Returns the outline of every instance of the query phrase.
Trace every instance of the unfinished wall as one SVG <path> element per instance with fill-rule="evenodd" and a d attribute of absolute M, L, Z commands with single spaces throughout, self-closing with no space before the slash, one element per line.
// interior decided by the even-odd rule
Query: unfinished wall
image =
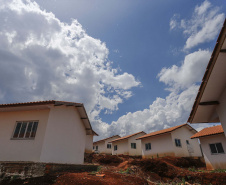
<path fill-rule="evenodd" d="M 82 164 L 84 160 L 84 154 L 86 142 L 86 133 L 84 125 L 81 120 L 78 112 L 76 108 L 71 106 L 66 106 L 52 106 L 49 115 L 49 117 L 43 144 L 42 151 L 40 159 L 41 162 L 64 163 L 77 164 Z"/>
<path fill-rule="evenodd" d="M 43 141 L 46 129 L 47 121 L 48 121 L 49 111 L 48 109 L 44 110 L 40 110 L 20 111 L 4 112 L 0 112 L 0 128 L 1 126 L 0 133 L 0 161 L 30 161 L 39 162 L 42 148 Z M 12 136 L 16 125 L 16 121 L 30 121 L 28 120 L 33 121 L 38 120 L 39 122 L 35 138 L 33 139 L 11 139 Z"/>
<path fill-rule="evenodd" d="M 200 141 L 202 149 L 204 156 L 205 161 L 206 163 L 207 169 L 211 170 L 212 169 L 226 169 L 226 138 L 224 134 L 218 134 L 220 135 L 215 135 L 203 137 L 200 138 Z M 222 143 L 223 148 L 225 153 L 223 154 L 211 154 L 211 152 L 209 144 L 213 144 L 216 143 Z"/>
<path fill-rule="evenodd" d="M 198 140 L 199 139 L 190 139 L 190 137 L 194 135 L 196 133 L 194 130 L 187 126 L 183 126 L 183 127 L 177 129 L 172 132 L 171 132 L 173 147 L 174 153 L 175 151 L 175 156 L 182 157 L 201 157 L 202 155 Z M 175 139 L 180 139 L 181 141 L 181 147 L 177 147 L 175 144 Z M 186 140 L 190 141 L 189 142 L 189 144 L 186 143 Z"/>

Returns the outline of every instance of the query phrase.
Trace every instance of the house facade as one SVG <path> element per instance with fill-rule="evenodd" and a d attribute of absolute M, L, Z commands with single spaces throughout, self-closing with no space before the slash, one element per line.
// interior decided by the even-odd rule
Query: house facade
<path fill-rule="evenodd" d="M 226 93 L 226 61 L 225 63 L 226 57 L 226 20 L 219 35 L 219 36 L 216 44 L 205 73 L 196 98 L 191 112 L 188 121 L 190 123 L 218 123 L 220 122 L 224 130 L 224 133 L 226 137 Z"/>
<path fill-rule="evenodd" d="M 219 169 L 226 169 L 226 138 L 224 134 L 224 131 L 221 125 L 217 125 L 219 126 L 216 126 L 205 128 L 191 137 L 193 139 L 199 138 L 201 145 L 204 157 L 206 164 L 206 166 L 208 170 Z"/>
<path fill-rule="evenodd" d="M 115 136 L 111 136 L 111 137 L 100 140 L 93 143 L 93 150 L 97 153 L 108 154 L 112 154 L 112 143 L 108 143 L 111 142 L 113 140 L 120 138 L 120 136 L 118 135 L 113 135 Z"/>
<path fill-rule="evenodd" d="M 196 133 L 197 133 L 197 131 L 187 124 L 183 124 L 177 126 L 166 129 L 165 129 L 147 134 L 141 137 L 138 137 L 137 140 L 141 140 L 141 145 L 142 157 L 145 158 L 152 158 L 168 156 L 187 157 L 201 157 L 202 155 L 200 147 L 198 141 L 198 139 L 194 140 L 190 139 L 190 137 Z"/>
<path fill-rule="evenodd" d="M 81 164 L 84 162 L 84 153 L 92 152 L 92 143 L 93 137 L 96 133 L 93 131 L 84 107 L 83 104 L 70 102 L 65 102 L 50 100 L 52 101 L 29 102 L 25 103 L 5 104 L 0 104 L 0 149 L 0 161 L 26 161 L 33 162 L 56 163 Z"/>
<path fill-rule="evenodd" d="M 112 155 L 121 155 L 121 154 L 125 155 L 136 156 L 140 156 L 141 154 L 141 142 L 140 140 L 136 140 L 137 137 L 140 137 L 146 134 L 146 133 L 142 131 L 142 132 L 135 133 L 130 135 L 119 138 L 111 141 L 112 145 Z"/>

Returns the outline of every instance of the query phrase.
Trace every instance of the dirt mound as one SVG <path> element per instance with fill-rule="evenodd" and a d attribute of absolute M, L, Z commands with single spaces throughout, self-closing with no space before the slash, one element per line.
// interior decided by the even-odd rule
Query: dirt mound
<path fill-rule="evenodd" d="M 170 157 L 164 157 L 160 159 L 165 162 L 166 162 L 178 167 L 186 168 L 193 167 L 197 168 L 201 168 L 205 167 L 205 163 L 203 161 L 202 162 L 200 158 L 196 159 L 188 157 L 172 157 L 168 156 Z"/>
<path fill-rule="evenodd" d="M 117 173 L 109 172 L 105 171 L 105 176 L 103 177 L 99 177 L 92 175 L 87 174 L 89 173 L 71 173 L 65 174 L 59 177 L 54 185 L 70 185 L 74 184 L 79 185 L 117 185 L 121 184 L 138 185 L 148 185 L 147 181 L 138 177 L 136 177 L 129 175 L 125 175 Z"/>
<path fill-rule="evenodd" d="M 143 159 L 141 160 L 134 160 L 130 162 L 131 165 L 135 165 L 140 167 L 143 171 L 148 172 L 152 172 L 158 174 L 160 176 L 164 176 L 168 171 L 168 165 L 165 163 L 159 160 L 151 159 Z"/>
<path fill-rule="evenodd" d="M 99 155 L 94 155 L 94 157 L 93 161 L 97 162 L 101 164 L 113 164 L 113 165 L 122 163 L 123 161 L 122 159 L 115 155 L 106 155 L 102 154 L 104 155 L 97 154 Z"/>
<path fill-rule="evenodd" d="M 226 184 L 226 173 L 220 173 L 198 172 L 193 172 L 188 170 L 187 167 L 193 166 L 199 167 L 202 166 L 202 163 L 193 159 L 172 157 L 168 158 L 169 157 L 163 157 L 165 158 L 149 159 L 134 160 L 129 163 L 129 164 L 133 165 L 133 169 L 134 169 L 138 172 L 141 177 L 150 179 L 155 182 L 166 182 L 164 183 L 175 182 L 180 183 L 184 182 L 204 184 L 221 185 Z M 187 168 L 181 168 L 181 166 L 183 166 Z M 139 172 L 139 169 L 144 172 Z"/>

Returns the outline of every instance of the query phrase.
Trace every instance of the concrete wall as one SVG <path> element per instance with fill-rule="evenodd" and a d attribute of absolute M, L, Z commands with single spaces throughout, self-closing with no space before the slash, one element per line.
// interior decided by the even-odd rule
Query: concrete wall
<path fill-rule="evenodd" d="M 64 163 L 77 164 L 82 164 L 84 160 L 84 154 L 86 142 L 86 133 L 84 125 L 81 120 L 78 112 L 76 108 L 71 106 L 52 106 L 51 110 L 50 110 L 48 122 L 45 134 L 40 161 L 43 162 Z"/>
<path fill-rule="evenodd" d="M 125 155 L 129 155 L 128 140 L 129 139 L 126 139 L 118 141 L 112 143 L 112 155 L 118 155 L 122 154 Z M 117 149 L 118 150 L 114 151 L 114 146 L 117 145 Z"/>
<path fill-rule="evenodd" d="M 194 135 L 196 132 L 192 130 L 188 130 L 191 128 L 187 127 L 183 126 L 184 127 L 179 128 L 172 132 L 171 132 L 173 147 L 174 153 L 175 151 L 175 156 L 182 157 L 187 157 L 192 156 L 192 157 L 196 156 L 197 157 L 201 157 L 202 155 L 200 147 L 198 140 L 199 139 L 190 139 L 190 137 Z M 180 139 L 181 141 L 181 147 L 176 147 L 175 143 L 175 139 Z M 186 142 L 186 140 L 188 140 L 190 144 L 188 145 Z"/>
<path fill-rule="evenodd" d="M 206 163 L 207 169 L 211 170 L 212 169 L 226 169 L 226 138 L 223 133 L 218 135 L 214 135 L 212 136 L 202 137 L 201 136 L 200 141 L 202 148 L 203 152 L 205 161 Z M 215 143 L 222 143 L 223 148 L 225 153 L 223 154 L 211 154 L 211 150 L 210 149 L 209 144 L 213 144 Z"/>
<path fill-rule="evenodd" d="M 86 135 L 86 142 L 85 149 L 85 153 L 92 153 L 93 147 L 93 135 Z"/>
<path fill-rule="evenodd" d="M 220 103 L 217 107 L 217 113 L 219 117 L 220 121 L 224 131 L 225 137 L 226 135 L 226 87 L 224 91 L 225 92 L 223 92 L 219 101 Z"/>
<path fill-rule="evenodd" d="M 136 140 L 136 138 L 140 137 L 144 135 L 145 135 L 145 133 L 141 133 L 139 134 L 138 134 L 129 138 L 128 140 L 128 144 L 129 154 L 131 156 L 137 156 L 142 155 L 141 148 L 141 140 Z M 136 149 L 131 148 L 131 143 L 136 143 Z"/>
<path fill-rule="evenodd" d="M 49 110 L 47 109 L 45 110 L 40 110 L 22 111 L 4 112 L 0 112 L 0 161 L 30 161 L 39 162 L 45 133 L 49 114 Z M 28 121 L 31 120 L 38 120 L 39 122 L 35 138 L 31 140 L 29 139 L 25 139 L 21 140 L 11 139 L 12 136 L 16 125 L 16 121 Z"/>
<path fill-rule="evenodd" d="M 172 141 L 171 134 L 165 134 L 163 135 L 157 136 L 145 138 L 141 140 L 142 156 L 144 158 L 156 158 L 158 154 L 159 157 L 168 156 L 174 156 L 175 154 L 174 155 L 173 145 Z M 145 145 L 147 143 L 151 143 L 151 150 L 146 150 Z"/>

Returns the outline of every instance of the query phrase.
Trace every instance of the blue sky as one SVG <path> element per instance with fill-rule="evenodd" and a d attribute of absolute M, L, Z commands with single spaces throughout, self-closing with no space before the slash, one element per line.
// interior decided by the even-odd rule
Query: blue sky
<path fill-rule="evenodd" d="M 225 0 L 205 1 L 183 1 L 175 0 L 169 1 L 155 0 L 143 1 L 127 0 L 123 1 L 89 0 L 78 1 L 66 0 L 38 0 L 36 1 L 11 1 L 3 3 L 4 9 L 0 7 L 1 20 L 4 25 L 1 31 L 5 34 L 1 39 L 5 44 L 0 50 L 4 54 L 0 62 L 3 78 L 0 82 L 0 102 L 4 103 L 50 99 L 54 99 L 80 102 L 84 102 L 94 128 L 99 134 L 101 138 L 116 134 L 124 135 L 143 130 L 149 132 L 184 123 L 187 119 L 205 69 L 208 62 L 225 17 L 226 5 Z M 10 61 L 11 68 L 20 68 L 20 75 L 12 76 L 13 70 L 6 69 Z M 14 88 L 8 86 L 9 82 L 14 84 Z M 66 31 L 74 34 L 65 36 Z M 20 81 L 24 81 L 21 87 Z"/>

